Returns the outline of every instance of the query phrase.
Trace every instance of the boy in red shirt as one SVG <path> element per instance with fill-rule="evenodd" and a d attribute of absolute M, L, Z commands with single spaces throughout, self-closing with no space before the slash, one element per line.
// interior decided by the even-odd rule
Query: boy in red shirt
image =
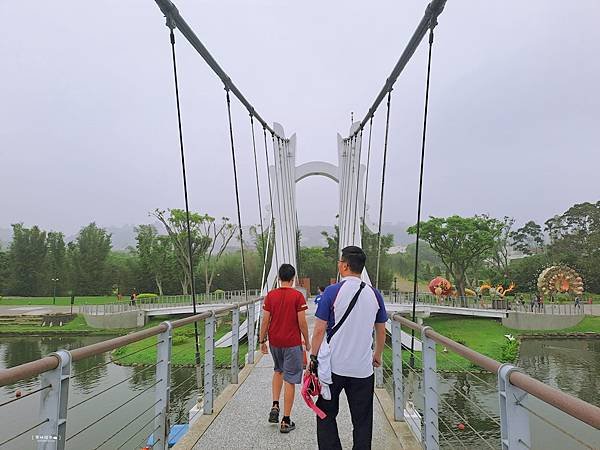
<path fill-rule="evenodd" d="M 290 416 L 295 394 L 295 385 L 302 383 L 303 362 L 302 335 L 306 344 L 306 351 L 310 350 L 308 328 L 305 315 L 305 311 L 308 307 L 303 295 L 293 287 L 293 282 L 296 272 L 293 266 L 289 264 L 282 264 L 278 272 L 281 287 L 268 293 L 263 306 L 263 316 L 259 339 L 262 353 L 267 354 L 267 333 L 271 353 L 274 363 L 274 372 L 272 382 L 273 404 L 269 417 L 269 423 L 279 423 L 279 398 L 284 384 L 284 414 L 280 427 L 280 432 L 287 433 L 295 429 L 295 424 L 291 421 Z"/>

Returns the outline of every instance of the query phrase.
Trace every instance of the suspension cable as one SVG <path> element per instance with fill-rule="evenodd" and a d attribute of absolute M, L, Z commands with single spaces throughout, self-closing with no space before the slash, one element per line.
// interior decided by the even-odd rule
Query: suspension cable
<path fill-rule="evenodd" d="M 414 322 L 416 315 L 416 302 L 418 282 L 417 279 L 418 272 L 419 252 L 420 227 L 423 183 L 424 165 L 426 137 L 429 95 L 432 49 L 434 38 L 433 28 L 435 24 L 430 22 L 428 58 L 426 82 L 424 113 L 422 139 L 419 182 L 418 201 L 417 213 L 415 258 L 414 265 L 413 299 L 412 306 L 412 319 Z M 414 348 L 414 330 L 411 330 L 411 352 Z M 411 367 L 415 360 L 411 357 L 410 361 Z"/>
<path fill-rule="evenodd" d="M 356 237 L 356 226 L 358 211 L 359 188 L 360 186 L 361 164 L 362 150 L 362 143 L 363 131 L 361 128 L 360 132 L 359 143 L 358 160 L 358 164 L 356 180 L 356 192 L 354 208 L 353 221 L 353 242 Z"/>
<path fill-rule="evenodd" d="M 250 113 L 250 118 L 252 135 L 253 153 L 255 172 L 256 183 L 257 191 L 258 203 L 260 226 L 261 239 L 263 248 L 266 253 L 266 246 L 264 233 L 262 209 L 259 174 L 258 167 L 255 136 L 254 121 L 253 113 Z M 261 279 L 261 283 L 260 287 L 263 288 L 266 269 L 266 260 L 263 266 Z"/>
<path fill-rule="evenodd" d="M 279 249 L 284 262 L 287 259 L 285 255 L 284 234 L 282 227 L 282 217 L 281 198 L 280 179 L 278 166 L 279 168 L 280 166 L 278 163 L 278 151 L 276 151 L 276 145 L 275 136 L 276 135 L 272 134 L 272 144 L 274 159 L 275 176 L 276 194 L 278 207 L 279 217 L 279 224 L 280 230 L 275 229 L 275 233 L 279 233 L 281 237 L 281 249 Z M 276 238 L 274 247 L 276 252 L 277 250 L 277 240 Z M 277 137 L 277 147 L 279 150 L 279 137 Z"/>
<path fill-rule="evenodd" d="M 176 100 L 179 138 L 184 193 L 186 216 L 187 242 L 188 244 L 189 273 L 192 296 L 193 314 L 197 315 L 195 280 L 194 276 L 193 257 L 191 230 L 188 197 L 186 169 L 183 137 L 179 91 L 176 60 L 175 45 L 175 36 L 173 31 L 175 24 L 169 19 L 167 19 L 167 25 L 170 29 L 170 38 L 172 53 L 172 57 Z M 195 350 L 195 362 L 198 367 L 201 363 L 200 357 L 199 336 L 197 322 L 194 322 Z"/>
<path fill-rule="evenodd" d="M 273 201 L 271 181 L 271 176 L 270 172 L 268 151 L 266 127 L 263 127 L 264 147 L 266 168 L 268 181 L 269 198 L 271 211 L 271 225 L 270 234 L 275 232 L 274 224 L 275 224 L 274 218 Z M 278 258 L 275 251 L 273 252 L 275 259 L 277 268 L 279 267 Z M 265 254 L 265 262 L 267 259 L 267 254 Z"/>
<path fill-rule="evenodd" d="M 365 191 L 364 196 L 363 211 L 361 237 L 364 238 L 364 235 L 366 223 L 366 218 L 367 196 L 368 190 L 369 170 L 370 166 L 371 146 L 372 131 L 373 121 L 373 116 L 370 117 L 369 126 L 368 147 L 366 168 L 365 181 Z"/>
<path fill-rule="evenodd" d="M 239 192 L 238 184 L 234 137 L 233 133 L 231 113 L 231 105 L 229 89 L 227 86 L 225 88 L 229 127 L 229 131 L 231 147 L 232 163 L 234 179 L 237 212 L 239 235 L 241 250 L 242 282 L 243 280 L 244 297 L 245 301 L 248 301 L 248 296 L 246 274 L 246 270 L 244 254 L 244 247 L 242 223 L 241 216 Z"/>
<path fill-rule="evenodd" d="M 381 255 L 381 237 L 382 221 L 384 197 L 385 175 L 386 171 L 389 128 L 390 109 L 391 99 L 391 88 L 388 92 L 387 101 L 386 122 L 384 144 L 382 171 L 381 181 L 380 202 L 378 229 L 378 245 L 377 254 L 376 277 L 376 288 L 379 288 L 380 263 Z"/>

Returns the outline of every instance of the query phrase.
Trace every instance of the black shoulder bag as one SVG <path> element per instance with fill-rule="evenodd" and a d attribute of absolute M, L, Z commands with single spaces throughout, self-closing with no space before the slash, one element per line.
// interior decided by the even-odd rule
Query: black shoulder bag
<path fill-rule="evenodd" d="M 345 321 L 351 311 L 354 307 L 362 290 L 365 286 L 365 282 L 361 282 L 360 286 L 358 290 L 355 294 L 351 301 L 342 318 L 333 328 L 330 335 L 327 338 L 327 343 L 329 343 L 331 339 L 334 335 L 339 329 Z"/>

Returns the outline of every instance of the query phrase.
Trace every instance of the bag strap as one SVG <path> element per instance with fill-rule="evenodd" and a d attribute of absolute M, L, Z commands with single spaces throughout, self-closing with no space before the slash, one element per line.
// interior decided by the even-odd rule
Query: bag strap
<path fill-rule="evenodd" d="M 327 343 L 329 343 L 333 336 L 339 329 L 345 321 L 351 311 L 354 307 L 362 290 L 365 286 L 365 282 L 361 282 L 360 286 L 358 290 L 355 294 L 341 319 L 333 328 L 330 335 L 327 338 Z"/>

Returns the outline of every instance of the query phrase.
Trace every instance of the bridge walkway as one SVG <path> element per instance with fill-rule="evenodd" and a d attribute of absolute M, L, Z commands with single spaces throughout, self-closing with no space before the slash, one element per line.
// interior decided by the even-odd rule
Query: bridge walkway
<path fill-rule="evenodd" d="M 273 369 L 273 361 L 270 354 L 263 355 L 256 351 L 257 362 L 249 368 L 248 372 L 240 375 L 240 383 L 235 391 L 224 392 L 215 404 L 215 413 L 211 416 L 203 416 L 195 423 L 191 425 L 189 431 L 176 446 L 176 450 L 191 449 L 197 450 L 204 449 L 313 449 L 317 448 L 315 415 L 306 405 L 300 394 L 300 386 L 297 386 L 295 399 L 291 417 L 296 424 L 296 429 L 288 434 L 279 433 L 279 425 L 268 423 L 267 418 L 272 404 L 271 385 Z M 402 421 L 393 424 L 393 408 L 391 399 L 383 389 L 376 389 L 373 404 L 374 408 L 373 431 L 373 449 L 420 449 L 416 441 Z M 337 418 L 340 437 L 343 448 L 352 448 L 352 425 L 346 397 L 343 392 L 340 398 L 340 411 Z M 311 336 L 314 319 L 314 305 L 309 303 L 310 307 L 307 315 Z M 280 405 L 283 407 L 283 391 Z"/>

